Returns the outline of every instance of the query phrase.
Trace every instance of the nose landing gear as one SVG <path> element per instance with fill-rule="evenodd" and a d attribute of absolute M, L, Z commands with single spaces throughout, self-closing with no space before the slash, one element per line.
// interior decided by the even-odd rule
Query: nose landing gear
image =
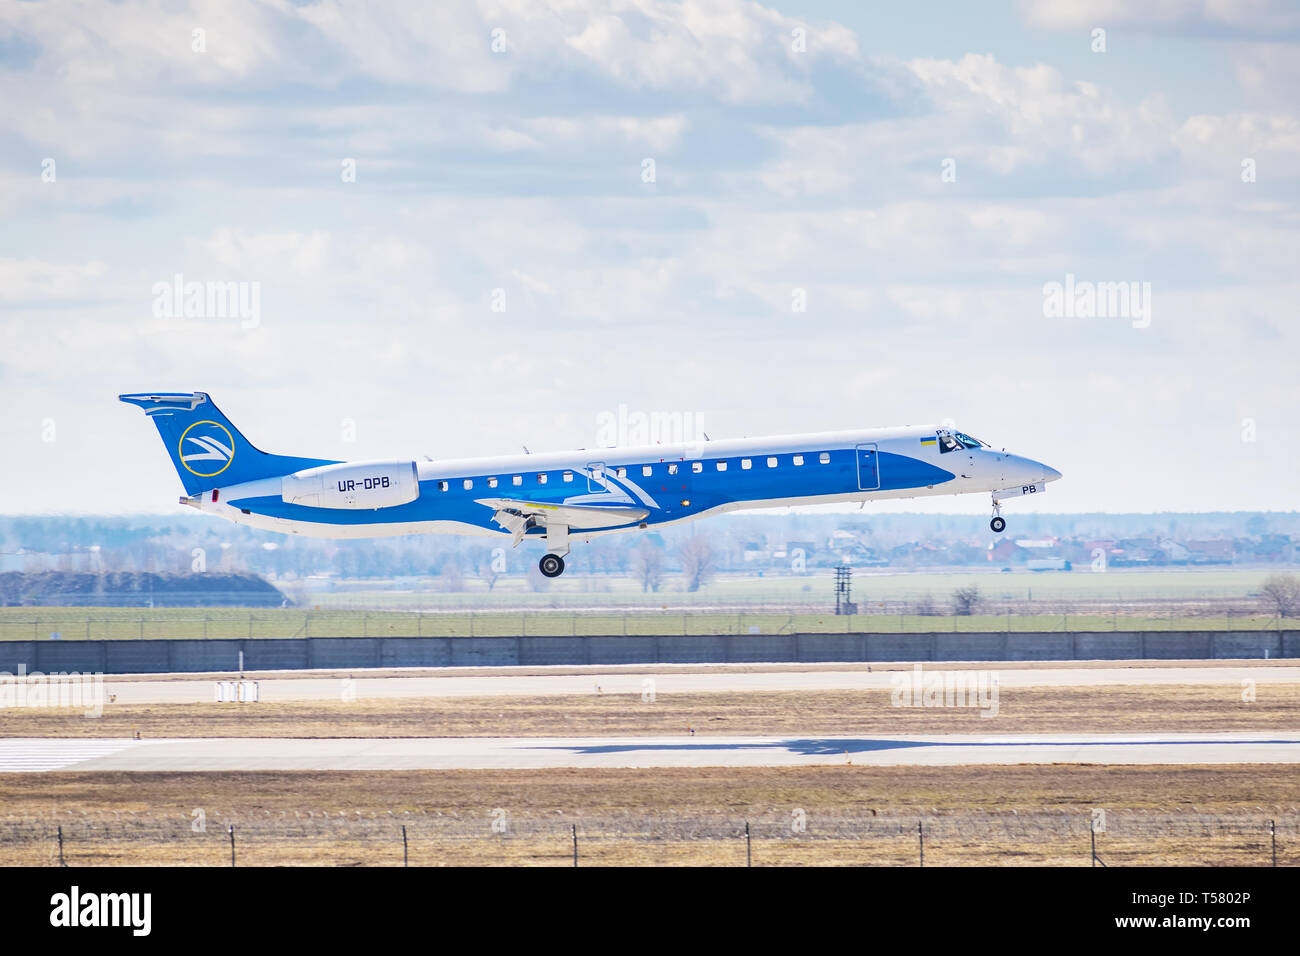
<path fill-rule="evenodd" d="M 992 501 L 994 516 L 990 522 L 990 527 L 993 532 L 997 533 L 1001 533 L 1005 530 L 1006 524 L 1005 519 L 1001 517 L 1001 507 L 998 499 L 995 496 Z"/>

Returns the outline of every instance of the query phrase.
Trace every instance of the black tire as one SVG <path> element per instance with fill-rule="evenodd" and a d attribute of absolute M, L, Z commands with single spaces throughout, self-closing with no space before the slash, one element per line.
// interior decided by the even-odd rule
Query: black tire
<path fill-rule="evenodd" d="M 563 558 L 557 555 L 549 554 L 543 556 L 539 561 L 539 570 L 545 577 L 552 578 L 560 576 L 563 573 L 565 566 Z"/>
<path fill-rule="evenodd" d="M 1001 533 L 1006 528 L 1006 521 L 1000 515 L 991 519 L 990 526 L 991 530 L 997 533 Z"/>

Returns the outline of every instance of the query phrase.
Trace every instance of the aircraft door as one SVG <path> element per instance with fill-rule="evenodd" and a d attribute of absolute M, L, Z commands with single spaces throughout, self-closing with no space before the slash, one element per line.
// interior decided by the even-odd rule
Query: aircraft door
<path fill-rule="evenodd" d="M 879 490 L 880 484 L 878 453 L 878 446 L 874 443 L 857 445 L 857 470 L 859 491 Z"/>

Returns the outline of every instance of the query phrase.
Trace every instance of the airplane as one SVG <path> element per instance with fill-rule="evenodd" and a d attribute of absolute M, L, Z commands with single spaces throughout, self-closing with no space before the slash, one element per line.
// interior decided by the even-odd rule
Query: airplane
<path fill-rule="evenodd" d="M 968 493 L 992 493 L 992 531 L 1005 530 L 1000 504 L 1008 498 L 1043 493 L 1062 473 L 1038 461 L 999 450 L 962 432 L 940 425 L 899 427 L 481 458 L 344 461 L 268 454 L 254 447 L 203 392 L 137 393 L 119 395 L 119 400 L 140 407 L 154 422 L 186 491 L 179 503 L 263 530 L 330 538 L 360 538 L 426 533 L 509 536 L 516 547 L 524 540 L 545 542 L 538 570 L 549 579 L 563 574 L 571 540 L 670 525 L 737 510 Z"/>

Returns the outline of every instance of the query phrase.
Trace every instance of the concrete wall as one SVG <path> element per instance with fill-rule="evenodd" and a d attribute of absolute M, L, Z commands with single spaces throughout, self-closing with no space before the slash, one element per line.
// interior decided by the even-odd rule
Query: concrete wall
<path fill-rule="evenodd" d="M 1036 633 L 799 634 L 767 635 L 418 638 L 329 638 L 238 640 L 21 641 L 0 643 L 0 671 L 15 673 L 20 665 L 31 671 L 127 673 L 234 671 L 242 650 L 245 670 L 496 665 L 543 665 L 736 662 L 784 662 L 1207 659 L 1300 657 L 1300 631 L 1116 632 Z"/>

